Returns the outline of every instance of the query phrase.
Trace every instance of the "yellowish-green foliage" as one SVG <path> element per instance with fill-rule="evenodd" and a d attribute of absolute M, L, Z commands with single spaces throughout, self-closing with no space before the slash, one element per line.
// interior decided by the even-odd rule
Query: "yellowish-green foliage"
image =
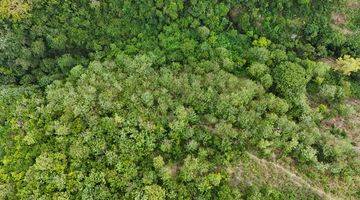
<path fill-rule="evenodd" d="M 264 47 L 268 47 L 271 43 L 271 41 L 264 37 L 260 37 L 259 39 L 253 41 L 253 45 L 255 46 Z"/>
<path fill-rule="evenodd" d="M 348 76 L 355 72 L 359 71 L 360 69 L 360 58 L 354 58 L 348 55 L 343 56 L 345 57 L 340 57 L 337 61 L 337 65 L 333 68 L 335 68 L 335 70 L 339 71 L 343 74 Z"/>
<path fill-rule="evenodd" d="M 0 65 L 0 74 L 7 75 L 11 73 L 11 70 L 7 69 L 9 68 L 1 67 Z"/>
<path fill-rule="evenodd" d="M 18 20 L 24 18 L 29 11 L 30 9 L 30 3 L 27 2 L 23 0 L 0 0 L 0 19 L 9 19 Z"/>

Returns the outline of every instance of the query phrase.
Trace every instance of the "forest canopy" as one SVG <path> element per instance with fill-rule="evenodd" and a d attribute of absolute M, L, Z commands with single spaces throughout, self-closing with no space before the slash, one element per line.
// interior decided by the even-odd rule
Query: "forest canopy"
<path fill-rule="evenodd" d="M 178 0 L 49 0 L 0 0 L 0 199 L 142 199 L 146 200 L 185 199 L 360 199 L 360 161 L 359 157 L 360 103 L 360 3 L 350 0 L 272 0 L 224 0 L 220 1 Z M 352 129 L 335 123 L 353 119 Z"/>

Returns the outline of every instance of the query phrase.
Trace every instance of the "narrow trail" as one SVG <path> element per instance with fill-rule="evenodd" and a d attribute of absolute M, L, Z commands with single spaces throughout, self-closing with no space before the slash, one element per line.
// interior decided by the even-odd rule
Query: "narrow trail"
<path fill-rule="evenodd" d="M 259 158 L 255 155 L 251 153 L 247 152 L 248 156 L 255 161 L 260 164 L 266 166 L 273 166 L 274 168 L 282 173 L 283 173 L 290 177 L 290 180 L 295 184 L 299 186 L 305 187 L 314 193 L 325 199 L 332 200 L 337 200 L 341 198 L 334 197 L 334 196 L 328 193 L 327 193 L 320 189 L 313 186 L 307 181 L 292 172 L 291 171 L 276 163 Z"/>

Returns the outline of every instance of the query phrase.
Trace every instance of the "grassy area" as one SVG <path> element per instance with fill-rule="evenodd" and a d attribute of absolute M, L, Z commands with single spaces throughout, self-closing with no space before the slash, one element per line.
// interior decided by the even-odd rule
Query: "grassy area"
<path fill-rule="evenodd" d="M 298 169 L 290 160 L 283 160 L 271 161 L 257 157 L 254 153 L 248 153 L 244 156 L 243 156 L 239 165 L 229 170 L 233 177 L 232 184 L 237 185 L 242 188 L 250 188 L 254 186 L 258 188 L 270 188 L 279 191 L 283 191 L 284 194 L 288 194 L 288 199 L 357 199 L 360 197 L 358 192 L 359 190 L 360 177 L 352 177 L 352 180 L 347 180 L 340 177 L 335 178 L 328 174 L 324 173 L 320 173 L 314 169 Z"/>

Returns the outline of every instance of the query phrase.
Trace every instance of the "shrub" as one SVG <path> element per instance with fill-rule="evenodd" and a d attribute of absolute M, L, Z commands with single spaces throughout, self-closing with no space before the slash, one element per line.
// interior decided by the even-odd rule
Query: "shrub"
<path fill-rule="evenodd" d="M 273 84 L 273 79 L 271 75 L 270 74 L 266 74 L 259 79 L 261 80 L 259 80 L 263 87 L 266 89 L 270 88 Z"/>
<path fill-rule="evenodd" d="M 306 78 L 306 72 L 304 68 L 303 68 L 299 65 L 295 63 L 287 62 L 285 62 L 275 67 L 273 72 L 274 82 L 276 85 L 276 91 L 280 94 L 286 98 L 292 98 L 297 97 L 305 92 L 305 88 L 308 81 Z"/>
<path fill-rule="evenodd" d="M 249 74 L 253 77 L 257 79 L 259 79 L 263 76 L 269 72 L 269 68 L 264 64 L 258 63 L 253 63 L 248 69 Z"/>
<path fill-rule="evenodd" d="M 25 18 L 29 11 L 31 7 L 30 4 L 25 1 L 17 0 L 3 0 L 1 1 L 0 10 L 0 19 L 11 19 L 17 21 L 15 20 L 20 20 L 23 18 Z"/>
<path fill-rule="evenodd" d="M 151 185 L 149 186 L 145 186 L 144 191 L 144 195 L 143 199 L 146 200 L 164 200 L 165 198 L 165 192 L 160 186 L 156 185 Z"/>
<path fill-rule="evenodd" d="M 337 92 L 338 88 L 338 87 L 334 85 L 330 85 L 324 84 L 326 85 L 322 85 L 319 92 L 320 97 L 324 100 L 328 100 L 331 101 L 335 100 L 335 96 Z"/>
<path fill-rule="evenodd" d="M 260 37 L 259 39 L 255 40 L 254 40 L 252 44 L 255 46 L 264 47 L 268 47 L 271 43 L 271 41 L 264 37 Z"/>
<path fill-rule="evenodd" d="M 198 28 L 198 32 L 201 38 L 205 39 L 209 36 L 210 32 L 210 31 L 207 27 L 203 26 Z"/>
<path fill-rule="evenodd" d="M 246 55 L 247 60 L 251 63 L 254 62 L 256 62 L 264 64 L 270 59 L 270 51 L 263 47 L 253 47 L 249 49 Z"/>
<path fill-rule="evenodd" d="M 335 65 L 334 69 L 341 72 L 342 74 L 346 75 L 350 75 L 353 73 L 355 73 L 360 70 L 360 59 L 358 58 L 352 58 L 351 56 L 347 55 L 345 55 L 345 56 L 338 59 L 337 62 L 336 67 Z"/>

